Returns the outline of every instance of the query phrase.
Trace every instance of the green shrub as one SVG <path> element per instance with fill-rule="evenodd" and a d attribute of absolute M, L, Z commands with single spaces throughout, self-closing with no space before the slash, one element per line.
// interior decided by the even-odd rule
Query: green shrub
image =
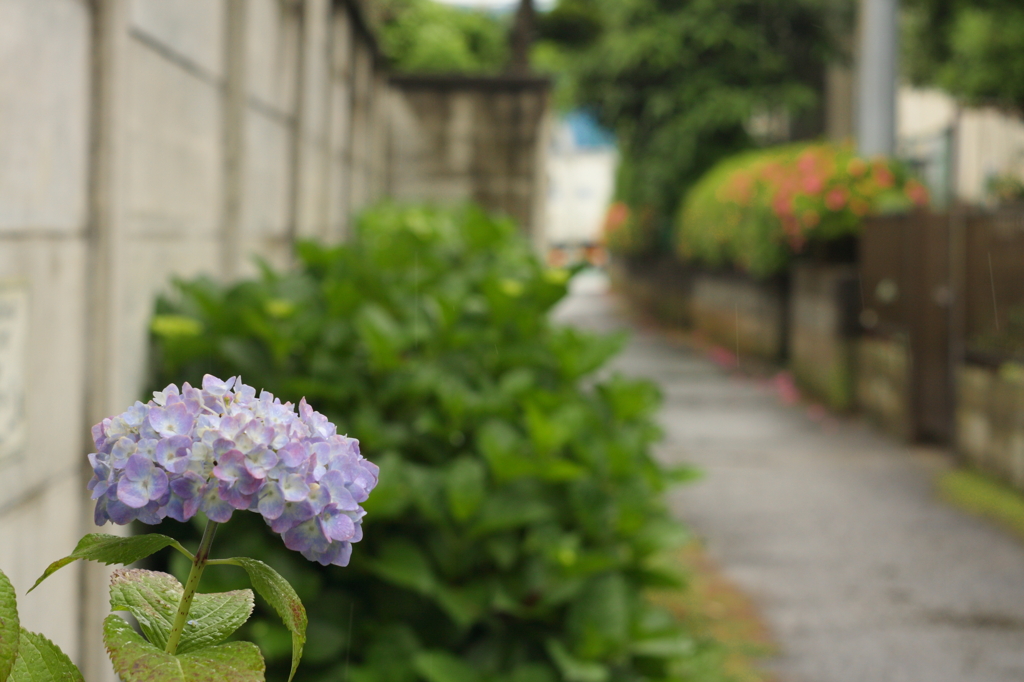
<path fill-rule="evenodd" d="M 786 146 L 744 153 L 721 162 L 704 176 L 686 197 L 677 222 L 677 249 L 682 258 L 698 260 L 713 266 L 732 266 L 759 277 L 783 271 L 794 254 L 804 251 L 810 244 L 826 242 L 858 231 L 865 215 L 903 209 L 928 203 L 927 189 L 909 176 L 902 164 L 886 159 L 864 160 L 856 157 L 849 147 L 818 143 Z"/>
<path fill-rule="evenodd" d="M 660 558 L 686 534 L 667 514 L 660 494 L 673 477 L 651 458 L 650 445 L 660 435 L 651 418 L 660 398 L 654 385 L 597 372 L 622 345 L 622 338 L 594 336 L 548 323 L 548 312 L 566 293 L 567 272 L 543 269 L 510 223 L 489 218 L 481 211 L 383 207 L 363 215 L 352 243 L 331 248 L 304 242 L 294 272 L 280 273 L 265 268 L 260 278 L 225 287 L 207 280 L 178 282 L 175 298 L 161 300 L 153 323 L 157 382 L 198 381 L 204 372 L 232 375 L 293 401 L 303 396 L 362 444 L 363 453 L 381 466 L 380 484 L 366 504 L 365 535 L 347 569 L 322 568 L 294 558 L 269 531 L 252 547 L 244 532 L 224 537 L 220 551 L 261 556 L 282 569 L 309 608 L 310 630 L 303 670 L 307 679 L 350 679 L 354 682 L 519 682 L 689 679 L 695 669 L 715 670 L 714 645 L 693 639 L 644 595 L 647 588 L 678 584 Z M 264 618 L 246 632 L 264 648 L 272 671 L 287 668 L 288 637 L 272 618 Z"/>

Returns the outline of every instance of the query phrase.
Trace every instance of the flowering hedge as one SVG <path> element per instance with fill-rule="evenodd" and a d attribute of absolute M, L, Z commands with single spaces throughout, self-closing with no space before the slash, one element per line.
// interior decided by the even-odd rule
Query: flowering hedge
<path fill-rule="evenodd" d="M 305 396 L 339 426 L 359 437 L 362 452 L 380 467 L 380 483 L 365 504 L 364 535 L 345 570 L 303 561 L 255 513 L 238 518 L 256 531 L 224 537 L 224 551 L 253 554 L 281 568 L 309 607 L 309 636 L 300 678 L 382 682 L 514 682 L 721 679 L 714 645 L 692 637 L 643 593 L 676 580 L 659 561 L 662 552 L 686 535 L 667 513 L 660 494 L 674 478 L 651 458 L 658 395 L 654 385 L 598 372 L 621 345 L 621 338 L 595 336 L 549 324 L 549 311 L 566 293 L 568 272 L 542 267 L 513 226 L 470 208 L 456 211 L 385 207 L 363 216 L 352 242 L 335 248 L 301 244 L 298 268 L 227 286 L 204 280 L 179 283 L 175 299 L 162 301 L 153 325 L 159 386 L 212 373 L 238 374 L 288 400 Z M 288 634 L 275 619 L 259 612 L 244 632 L 262 646 L 273 672 L 287 671 Z M 165 533 L 195 539 L 196 530 L 167 523 Z"/>
<path fill-rule="evenodd" d="M 805 251 L 811 243 L 824 242 L 857 232 L 865 216 L 883 212 L 900 211 L 927 204 L 929 194 L 922 184 L 909 176 L 903 164 L 882 158 L 869 161 L 857 157 L 849 147 L 818 143 L 759 150 L 733 157 L 716 166 L 693 188 L 684 203 L 677 222 L 676 244 L 679 255 L 715 266 L 732 266 L 757 276 L 766 276 L 784 269 L 793 255 Z"/>

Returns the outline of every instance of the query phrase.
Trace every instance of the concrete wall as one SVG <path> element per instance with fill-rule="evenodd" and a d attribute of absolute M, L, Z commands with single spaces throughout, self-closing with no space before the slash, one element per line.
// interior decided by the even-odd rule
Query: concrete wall
<path fill-rule="evenodd" d="M 1007 481 L 1019 489 L 1024 490 L 1024 386 L 1019 377 L 1002 376 L 994 368 L 965 364 L 960 366 L 957 378 L 956 445 L 958 452 L 974 465 Z"/>
<path fill-rule="evenodd" d="M 874 422 L 886 431 L 902 440 L 910 440 L 914 435 L 911 412 L 910 382 L 911 358 L 906 342 L 894 339 L 871 337 L 865 337 L 857 341 L 855 393 L 857 406 Z"/>
<path fill-rule="evenodd" d="M 679 327 L 690 327 L 693 323 L 693 301 L 692 290 L 694 271 L 680 264 L 672 258 L 628 258 L 616 257 L 609 264 L 609 272 L 613 288 L 625 296 L 631 305 L 641 312 L 669 325 Z"/>
<path fill-rule="evenodd" d="M 547 147 L 549 84 L 546 79 L 528 77 L 462 78 L 418 76 L 392 77 L 389 193 L 397 199 L 454 202 L 473 200 L 487 206 L 492 206 L 514 218 L 541 245 L 543 237 L 543 213 L 545 190 L 545 151 Z"/>
<path fill-rule="evenodd" d="M 786 340 L 787 298 L 785 290 L 779 282 L 764 283 L 728 273 L 700 273 L 694 276 L 692 288 L 692 315 L 694 326 L 716 343 L 735 353 L 741 358 L 748 356 L 767 361 L 781 361 L 787 352 Z"/>
<path fill-rule="evenodd" d="M 797 264 L 792 271 L 791 312 L 789 322 L 790 367 L 799 386 L 834 409 L 843 410 L 850 408 L 853 402 L 854 360 L 853 321 L 851 317 L 851 294 L 856 291 L 856 272 L 853 266 Z"/>
<path fill-rule="evenodd" d="M 427 86 L 393 95 L 358 0 L 0 0 L 0 481 L 0 566 L 11 578 L 21 598 L 24 626 L 45 632 L 82 666 L 87 680 L 113 679 L 99 640 L 99 622 L 107 607 L 106 568 L 71 564 L 26 598 L 25 591 L 49 562 L 70 552 L 81 533 L 94 531 L 86 489 L 89 426 L 140 399 L 146 378 L 148 323 L 155 295 L 175 276 L 207 275 L 226 280 L 252 272 L 251 256 L 286 265 L 295 237 L 343 238 L 353 211 L 384 196 L 392 179 L 401 198 L 474 198 L 535 225 L 547 90 L 533 86 L 445 87 L 435 97 Z M 402 169 L 388 173 L 388 149 L 393 145 Z M 399 99 L 398 126 L 391 126 L 393 97 Z"/>

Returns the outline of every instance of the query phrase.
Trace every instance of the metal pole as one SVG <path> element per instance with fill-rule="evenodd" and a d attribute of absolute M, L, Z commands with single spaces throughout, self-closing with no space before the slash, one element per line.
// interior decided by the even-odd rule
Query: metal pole
<path fill-rule="evenodd" d="M 898 15 L 898 0 L 862 0 L 861 7 L 862 14 L 859 56 L 857 137 L 858 151 L 862 156 L 891 155 L 895 152 L 895 130 L 897 85 Z"/>

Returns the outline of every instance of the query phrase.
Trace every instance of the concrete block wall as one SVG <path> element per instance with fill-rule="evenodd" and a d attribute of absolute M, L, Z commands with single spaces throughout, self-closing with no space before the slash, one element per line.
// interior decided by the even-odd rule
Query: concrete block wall
<path fill-rule="evenodd" d="M 903 440 L 908 440 L 915 436 L 912 421 L 910 387 L 911 357 L 906 341 L 894 338 L 864 337 L 857 341 L 855 395 L 857 406 L 873 421 L 889 433 Z"/>
<path fill-rule="evenodd" d="M 455 78 L 444 76 L 398 76 L 391 78 L 391 126 L 388 171 L 389 193 L 397 199 L 432 200 L 453 203 L 471 200 L 492 207 L 514 218 L 539 246 L 543 238 L 543 198 L 545 194 L 545 173 L 543 163 L 548 138 L 549 82 L 544 78 L 513 76 L 490 78 Z"/>
<path fill-rule="evenodd" d="M 691 312 L 694 326 L 716 343 L 737 354 L 741 358 L 745 356 L 770 361 L 782 361 L 787 351 L 786 339 L 787 327 L 787 292 L 780 282 L 760 282 L 729 273 L 700 272 L 693 277 Z"/>
<path fill-rule="evenodd" d="M 856 272 L 853 266 L 802 263 L 794 265 L 792 272 L 791 309 L 789 319 L 789 339 L 790 367 L 798 384 L 812 395 L 834 409 L 845 410 L 852 406 L 854 374 L 854 342 L 849 306 L 849 293 L 856 290 Z"/>
<path fill-rule="evenodd" d="M 1005 480 L 1019 489 L 1024 490 L 1024 386 L 1019 379 L 1001 376 L 996 369 L 978 365 L 964 364 L 959 367 L 957 378 L 956 449 L 973 465 Z"/>
<path fill-rule="evenodd" d="M 416 96 L 392 85 L 358 0 L 0 0 L 0 566 L 11 578 L 22 600 L 24 626 L 45 632 L 81 665 L 87 680 L 113 680 L 100 640 L 99 622 L 107 610 L 106 568 L 71 564 L 26 598 L 25 591 L 50 561 L 69 553 L 79 535 L 95 530 L 86 489 L 90 425 L 143 397 L 149 321 L 155 296 L 175 277 L 209 276 L 226 281 L 252 272 L 252 255 L 285 266 L 295 238 L 343 239 L 353 213 L 389 193 L 405 200 L 474 199 L 515 216 L 534 231 L 542 204 L 547 83 L 468 79 L 419 86 Z M 446 112 L 433 117 L 424 107 Z"/>
<path fill-rule="evenodd" d="M 85 422 L 86 358 L 81 342 L 91 325 L 83 294 L 87 273 L 90 208 L 89 195 L 92 17 L 89 5 L 81 0 L 2 0 L 0 6 L 0 306 L 0 411 L 4 414 L 0 466 L 0 565 L 19 590 L 23 626 L 46 634 L 79 661 L 79 567 L 73 566 L 44 591 L 25 597 L 25 591 L 50 561 L 68 552 L 82 530 L 82 445 Z"/>

